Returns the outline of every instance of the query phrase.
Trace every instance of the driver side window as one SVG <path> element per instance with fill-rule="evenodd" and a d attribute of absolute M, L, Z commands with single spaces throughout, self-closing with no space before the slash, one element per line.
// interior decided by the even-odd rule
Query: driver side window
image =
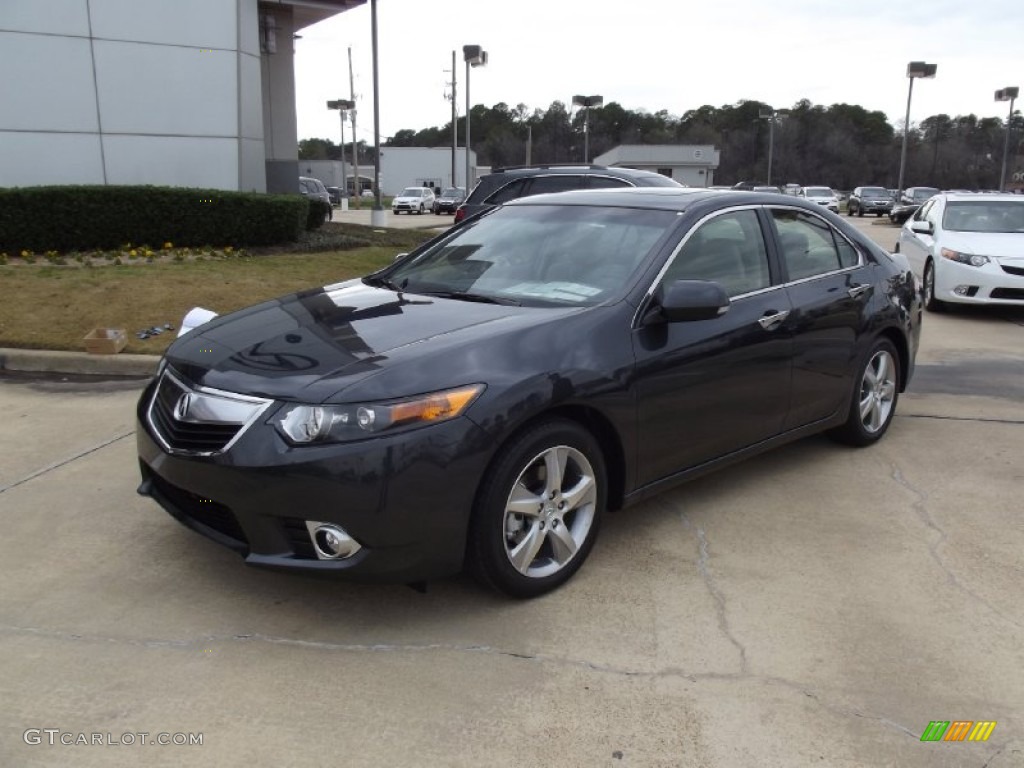
<path fill-rule="evenodd" d="M 756 213 L 752 209 L 721 214 L 705 221 L 693 232 L 680 250 L 664 275 L 662 284 L 681 279 L 705 280 L 717 282 L 722 285 L 728 296 L 733 297 L 765 288 L 771 284 L 766 250 Z"/>

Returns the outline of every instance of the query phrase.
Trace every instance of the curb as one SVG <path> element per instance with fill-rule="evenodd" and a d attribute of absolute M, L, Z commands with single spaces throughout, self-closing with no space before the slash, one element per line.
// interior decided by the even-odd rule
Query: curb
<path fill-rule="evenodd" d="M 155 374 L 160 358 L 154 355 L 132 354 L 98 355 L 78 352 L 0 348 L 0 370 L 39 373 L 51 373 L 117 376 L 149 377 Z"/>

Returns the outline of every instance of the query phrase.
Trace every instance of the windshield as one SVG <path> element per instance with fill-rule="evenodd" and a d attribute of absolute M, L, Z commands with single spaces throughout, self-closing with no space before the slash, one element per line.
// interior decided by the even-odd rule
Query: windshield
<path fill-rule="evenodd" d="M 922 203 L 924 202 L 939 192 L 939 190 L 934 188 L 914 188 L 912 199 L 916 203 Z"/>
<path fill-rule="evenodd" d="M 448 188 L 443 191 L 442 197 L 461 197 L 462 193 L 461 189 L 452 187 L 454 188 Z"/>
<path fill-rule="evenodd" d="M 446 237 L 414 258 L 379 276 L 393 289 L 411 293 L 462 295 L 533 306 L 588 306 L 604 301 L 622 292 L 657 242 L 673 224 L 677 215 L 674 211 L 554 205 L 533 205 L 502 207 Z"/>
<path fill-rule="evenodd" d="M 888 190 L 883 188 L 873 188 L 869 187 L 862 190 L 862 197 L 881 197 L 886 198 L 890 197 Z"/>
<path fill-rule="evenodd" d="M 412 187 L 408 188 L 405 188 L 400 195 L 402 197 L 420 197 L 422 193 L 422 188 L 418 187 Z"/>
<path fill-rule="evenodd" d="M 947 204 L 943 217 L 943 228 L 951 231 L 990 233 L 1024 233 L 1024 198 L 1020 201 L 988 201 L 952 202 Z"/>
<path fill-rule="evenodd" d="M 810 187 L 806 189 L 805 195 L 809 197 L 833 197 L 834 194 L 831 188 L 823 187 Z"/>

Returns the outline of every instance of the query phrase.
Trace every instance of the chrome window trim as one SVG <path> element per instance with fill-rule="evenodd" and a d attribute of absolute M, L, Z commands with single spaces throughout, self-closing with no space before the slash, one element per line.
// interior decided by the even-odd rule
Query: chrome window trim
<path fill-rule="evenodd" d="M 780 289 L 793 285 L 798 285 L 824 278 L 851 272 L 864 267 L 867 263 L 862 249 L 844 233 L 816 211 L 806 209 L 802 207 L 782 204 L 745 204 L 720 209 L 707 214 L 694 224 L 686 235 L 676 246 L 649 286 L 632 319 L 631 328 L 636 329 L 640 327 L 640 319 L 667 270 L 677 257 L 679 252 L 698 229 L 709 220 L 723 214 L 747 210 L 764 210 L 768 212 L 779 209 L 790 210 L 806 214 L 820 220 L 833 232 L 840 236 L 857 253 L 858 263 L 848 267 L 842 267 L 805 278 L 790 280 L 764 288 L 730 297 L 730 304 L 734 301 Z M 779 259 L 784 262 L 784 257 L 780 252 Z"/>
<path fill-rule="evenodd" d="M 158 380 L 146 409 L 146 421 L 152 434 L 167 452 L 176 455 L 209 457 L 226 453 L 274 402 L 274 400 L 224 391 L 214 388 L 191 384 L 178 374 L 168 364 Z M 251 414 L 242 422 L 232 421 L 190 420 L 189 423 L 238 425 L 239 429 L 231 439 L 221 449 L 214 451 L 193 451 L 174 448 L 169 444 L 153 420 L 152 412 L 164 378 L 169 378 L 180 388 L 187 393 L 202 395 L 204 404 L 215 409 L 216 399 L 228 401 L 234 406 L 241 404 L 252 406 Z"/>

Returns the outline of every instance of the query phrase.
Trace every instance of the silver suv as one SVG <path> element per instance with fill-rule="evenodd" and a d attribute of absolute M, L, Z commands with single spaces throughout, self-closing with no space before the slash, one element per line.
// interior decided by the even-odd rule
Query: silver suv
<path fill-rule="evenodd" d="M 398 195 L 393 198 L 392 205 L 392 211 L 396 214 L 403 212 L 422 214 L 428 210 L 432 210 L 435 199 L 434 191 L 427 187 L 407 187 Z"/>

